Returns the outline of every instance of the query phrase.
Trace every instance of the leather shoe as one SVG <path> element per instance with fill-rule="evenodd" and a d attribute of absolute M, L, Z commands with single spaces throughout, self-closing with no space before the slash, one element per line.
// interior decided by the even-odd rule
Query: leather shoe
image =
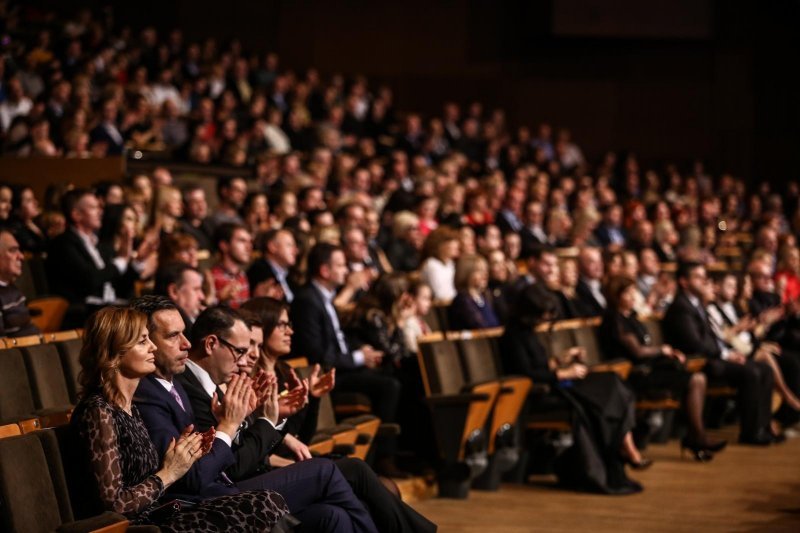
<path fill-rule="evenodd" d="M 759 433 L 752 436 L 741 436 L 739 439 L 739 443 L 741 444 L 757 446 L 767 446 L 771 445 L 774 441 L 772 435 L 764 433 Z"/>

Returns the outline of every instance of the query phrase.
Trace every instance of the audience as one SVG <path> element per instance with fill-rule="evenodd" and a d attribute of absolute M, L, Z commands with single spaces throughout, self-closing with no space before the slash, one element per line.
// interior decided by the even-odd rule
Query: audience
<path fill-rule="evenodd" d="M 800 204 L 795 183 L 783 197 L 766 183 L 750 192 L 745 179 L 724 175 L 714 181 L 702 166 L 649 168 L 633 154 L 610 153 L 593 166 L 568 134 L 548 124 L 512 126 L 502 110 L 446 103 L 438 117 L 398 108 L 392 90 L 365 79 L 288 70 L 276 54 L 252 54 L 235 40 L 228 44 L 164 39 L 151 27 L 137 33 L 88 12 L 83 32 L 43 48 L 10 26 L 10 45 L 0 62 L 0 152 L 9 156 L 99 157 L 132 151 L 157 152 L 164 165 L 121 182 L 105 181 L 90 190 L 55 184 L 39 199 L 32 188 L 0 185 L 0 287 L 3 291 L 2 327 L 6 336 L 36 333 L 15 280 L 44 260 L 49 291 L 69 301 L 62 328 L 79 328 L 98 309 L 151 291 L 172 301 L 173 337 L 160 341 L 151 315 L 157 373 L 140 381 L 174 391 L 158 380 L 163 351 L 182 365 L 181 330 L 190 338 L 204 308 L 217 304 L 248 308 L 272 296 L 290 305 L 290 318 L 237 318 L 237 344 L 223 349 L 224 332 L 212 333 L 214 357 L 242 356 L 232 372 L 251 372 L 250 381 L 261 380 L 253 365 L 291 377 L 278 360 L 287 350 L 321 366 L 314 380 L 337 373 L 334 396 L 361 392 L 384 422 L 401 422 L 403 439 L 423 435 L 422 391 L 415 357 L 418 336 L 430 332 L 431 300 L 449 305 L 450 330 L 504 326 L 520 338 L 536 369 L 524 368 L 569 395 L 595 380 L 580 362 L 551 370 L 541 346 L 530 346 L 528 326 L 544 319 L 518 306 L 533 294 L 555 305 L 548 319 L 603 317 L 605 356 L 625 356 L 637 364 L 629 382 L 638 397 L 666 392 L 683 400 L 689 428 L 682 446 L 704 461 L 725 444 L 707 437 L 701 416 L 705 388 L 721 383 L 737 388 L 742 443 L 769 444 L 800 421 L 800 335 L 797 232 Z M 610 441 L 591 444 L 642 465 L 648 463 L 628 443 L 626 410 Z M 217 375 L 207 402 L 194 411 L 208 428 L 231 425 L 208 410 L 213 393 L 245 390 L 228 375 Z M 398 476 L 394 442 L 378 442 L 378 471 Z M 667 344 L 654 346 L 638 320 L 667 313 L 662 323 Z M 179 174 L 173 163 L 190 162 L 222 176 L 216 183 Z M 605 463 L 610 481 L 599 490 L 636 491 L 615 463 Z M 171 490 L 177 493 L 215 457 L 219 439 L 203 438 L 214 446 Z M 283 455 L 304 459 L 306 442 L 284 436 Z M 189 423 L 171 402 L 176 441 L 189 442 L 182 429 Z M 685 371 L 683 358 L 699 355 L 708 359 L 701 374 Z M 785 401 L 773 419 L 768 409 L 773 383 Z M 715 296 L 705 272 L 723 273 L 717 259 L 728 269 Z M 288 416 L 287 425 L 314 418 L 309 405 Z M 259 451 L 261 469 L 280 454 Z M 90 38 L 89 28 L 119 37 L 111 40 Z M 747 271 L 737 296 L 735 275 L 743 264 Z M 205 478 L 205 488 L 225 486 L 225 479 Z M 206 361 L 205 345 L 195 343 L 193 356 Z M 144 507 L 129 515 L 146 523 L 149 513 Z M 155 455 L 176 455 L 158 440 Z M 511 374 L 522 363 L 511 358 L 503 371 Z M 297 510 L 295 495 L 283 494 L 293 513 Z M 750 250 L 741 230 L 756 237 Z M 159 467 L 150 459 L 142 474 Z M 35 254 L 23 264 L 20 251 Z M 206 257 L 218 256 L 210 269 Z"/>
<path fill-rule="evenodd" d="M 222 492 L 203 498 L 189 508 L 176 511 L 170 504 L 165 513 L 159 511 L 158 502 L 164 491 L 172 489 L 198 461 L 206 460 L 213 449 L 215 438 L 193 431 L 193 426 L 179 427 L 159 452 L 154 444 L 132 399 L 140 381 L 156 371 L 155 357 L 156 347 L 149 339 L 146 315 L 130 308 L 106 307 L 91 315 L 86 323 L 83 346 L 80 355 L 83 395 L 72 417 L 72 425 L 78 433 L 99 492 L 99 498 L 105 508 L 123 514 L 134 523 L 162 525 L 174 531 L 215 531 L 219 522 L 243 531 L 262 531 L 271 529 L 289 511 L 283 497 L 275 491 Z"/>

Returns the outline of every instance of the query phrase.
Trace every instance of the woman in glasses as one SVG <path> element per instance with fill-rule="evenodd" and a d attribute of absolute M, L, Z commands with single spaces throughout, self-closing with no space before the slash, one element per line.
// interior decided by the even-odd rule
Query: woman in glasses
<path fill-rule="evenodd" d="M 289 365 L 280 359 L 290 354 L 293 331 L 288 314 L 289 306 L 285 303 L 268 297 L 259 297 L 245 302 L 242 307 L 251 325 L 254 344 L 258 349 L 250 357 L 246 370 L 252 372 L 258 368 L 278 374 L 279 382 L 289 386 L 290 390 L 283 398 L 294 395 L 300 388 L 308 398 L 303 398 L 302 407 L 289 416 L 285 425 L 284 454 L 299 462 L 311 457 L 307 445 L 316 432 L 320 398 L 331 391 L 335 385 L 335 368 L 323 373 L 318 364 L 311 368 L 308 378 L 301 381 Z M 357 497 L 365 503 L 380 532 L 432 532 L 436 530 L 436 526 L 388 491 L 370 467 L 360 459 L 342 458 L 335 461 L 337 466 L 353 489 Z M 291 411 L 294 400 L 288 400 L 286 406 L 287 411 Z"/>

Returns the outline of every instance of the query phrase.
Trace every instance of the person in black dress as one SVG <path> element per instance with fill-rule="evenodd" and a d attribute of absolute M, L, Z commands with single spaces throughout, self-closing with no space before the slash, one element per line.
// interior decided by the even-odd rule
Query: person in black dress
<path fill-rule="evenodd" d="M 85 328 L 83 348 L 80 353 L 82 397 L 73 414 L 71 423 L 85 449 L 99 500 L 106 509 L 123 514 L 134 524 L 156 524 L 164 532 L 213 532 L 232 531 L 269 532 L 289 511 L 282 496 L 274 491 L 243 492 L 194 503 L 191 507 L 162 514 L 158 508 L 165 489 L 184 476 L 194 462 L 210 451 L 214 436 L 192 432 L 190 426 L 169 448 L 160 459 L 140 415 L 132 400 L 140 379 L 155 371 L 154 354 L 156 347 L 148 338 L 147 319 L 144 314 L 127 308 L 105 307 L 90 317 Z"/>
<path fill-rule="evenodd" d="M 609 357 L 625 357 L 635 365 L 628 381 L 639 396 L 650 396 L 668 393 L 674 398 L 682 398 L 688 421 L 688 434 L 681 442 L 681 447 L 690 449 L 698 461 L 710 460 L 713 452 L 723 449 L 727 442 L 710 440 L 706 434 L 703 421 L 703 411 L 706 388 L 706 378 L 702 372 L 690 373 L 685 368 L 686 355 L 668 344 L 654 345 L 647 329 L 639 320 L 634 310 L 636 285 L 635 280 L 625 276 L 614 276 L 608 282 L 606 292 L 608 307 L 604 314 L 599 333 L 604 354 Z"/>
<path fill-rule="evenodd" d="M 549 358 L 534 329 L 537 324 L 555 318 L 558 303 L 552 293 L 537 283 L 526 287 L 519 295 L 512 318 L 506 326 L 500 345 L 505 374 L 525 375 L 537 383 L 550 385 L 551 390 L 541 403 L 566 405 L 573 413 L 573 446 L 560 457 L 556 469 L 560 483 L 577 489 L 610 494 L 624 494 L 642 491 L 641 485 L 625 476 L 624 466 L 626 462 L 639 469 L 648 467 L 653 463 L 641 455 L 633 442 L 631 431 L 635 423 L 634 395 L 614 373 L 588 373 L 587 367 L 580 361 L 580 349 L 572 348 L 568 354 L 572 362 L 563 367 Z M 530 403 L 530 410 L 537 408 L 535 400 Z"/>

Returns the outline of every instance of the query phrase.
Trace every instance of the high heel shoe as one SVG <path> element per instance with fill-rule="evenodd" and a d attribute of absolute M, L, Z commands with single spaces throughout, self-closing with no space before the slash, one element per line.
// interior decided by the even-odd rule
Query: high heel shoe
<path fill-rule="evenodd" d="M 654 460 L 645 456 L 641 456 L 639 462 L 635 462 L 630 458 L 626 456 L 623 461 L 633 469 L 638 471 L 642 471 L 650 468 L 654 464 Z"/>
<path fill-rule="evenodd" d="M 684 453 L 688 450 L 695 461 L 702 462 L 710 462 L 713 458 L 713 453 L 707 448 L 704 445 L 692 442 L 684 437 L 681 441 L 680 445 L 681 451 L 681 457 L 684 458 Z"/>

